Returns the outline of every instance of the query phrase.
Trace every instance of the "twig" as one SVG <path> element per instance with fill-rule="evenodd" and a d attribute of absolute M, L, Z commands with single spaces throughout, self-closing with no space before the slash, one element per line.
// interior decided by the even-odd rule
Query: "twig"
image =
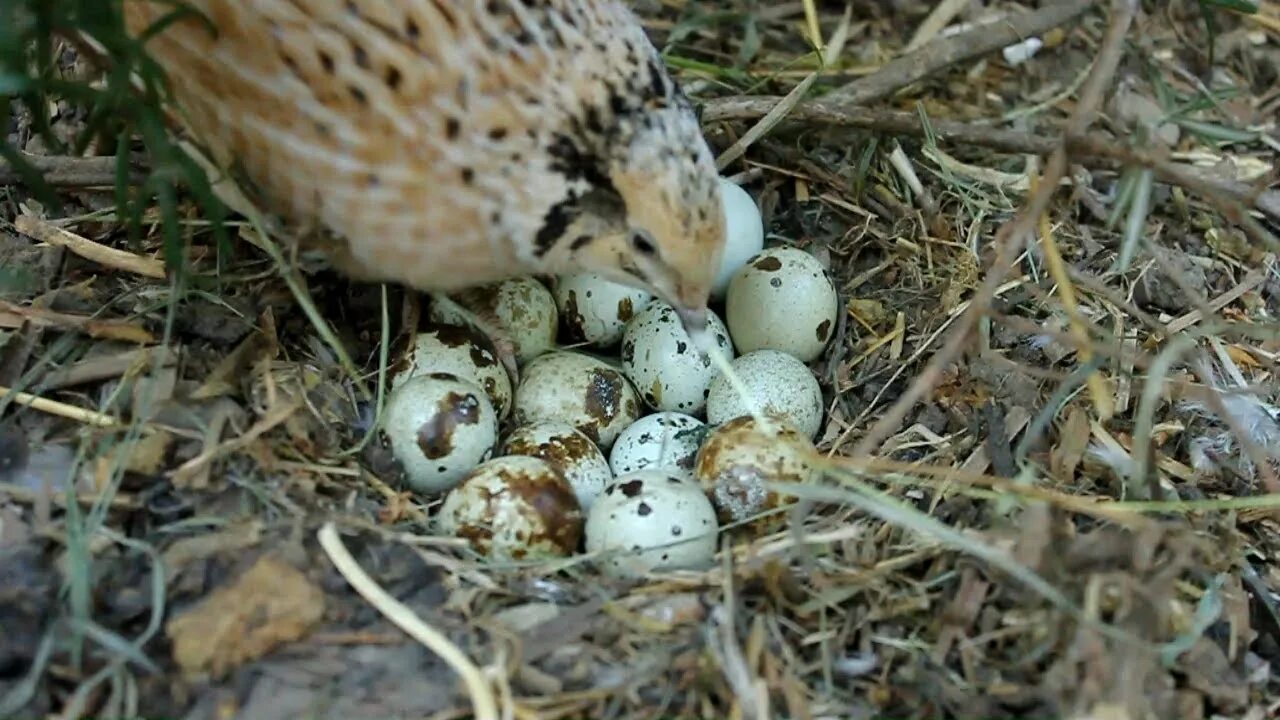
<path fill-rule="evenodd" d="M 146 345 L 156 342 L 155 336 L 141 326 L 121 320 L 105 320 L 87 316 L 67 314 L 41 308 L 16 305 L 0 299 L 0 327 L 18 328 L 25 322 L 37 327 L 51 327 L 61 329 L 73 329 L 85 333 L 91 337 L 114 340 Z"/>
<path fill-rule="evenodd" d="M 1245 204 L 1273 218 L 1280 219 L 1280 193 L 1240 182 L 1206 176 L 1188 165 L 1167 160 L 1152 152 L 1123 146 L 1097 136 L 1067 137 L 1068 148 L 1078 162 L 1114 168 L 1135 165 L 1151 169 L 1160 180 L 1209 196 L 1214 193 Z M 823 99 L 803 101 L 792 108 L 779 126 L 791 124 L 819 124 L 871 130 L 882 133 L 923 137 L 926 132 L 918 116 L 912 113 L 872 108 L 848 107 Z M 988 126 L 941 119 L 930 119 L 930 129 L 939 142 L 955 145 L 974 145 L 1008 153 L 1048 155 L 1062 142 L 1059 138 L 1001 129 Z M 753 120 L 769 112 L 783 99 L 775 96 L 735 96 L 707 101 L 703 108 L 702 121 L 706 123 L 734 120 Z"/>
<path fill-rule="evenodd" d="M 334 523 L 330 520 L 318 531 L 318 540 L 330 559 L 347 581 L 362 597 L 402 630 L 447 662 L 462 678 L 468 689 L 474 709 L 476 720 L 498 720 L 499 715 L 492 690 L 478 667 L 455 645 L 446 637 L 428 625 L 414 614 L 412 610 L 390 595 L 365 573 L 346 548 L 338 535 Z"/>
<path fill-rule="evenodd" d="M 936 39 L 916 50 L 889 62 L 872 75 L 855 80 L 827 95 L 829 101 L 856 106 L 885 98 L 898 90 L 953 64 L 991 52 L 1042 33 L 1067 22 L 1082 14 L 1095 4 L 1093 0 L 1065 0 L 1061 2 L 1052 3 L 1038 11 L 1010 18 L 1001 22 L 984 24 L 966 32 L 949 37 Z"/>
<path fill-rule="evenodd" d="M 170 362 L 177 356 L 173 350 L 164 346 L 157 346 L 146 348 L 139 348 L 103 356 L 85 359 L 63 367 L 56 368 L 37 378 L 34 383 L 45 390 L 55 390 L 123 376 L 136 367 L 152 363 L 165 364 Z"/>
<path fill-rule="evenodd" d="M 71 156 L 48 156 L 23 153 L 23 159 L 38 171 L 46 183 L 54 187 L 77 188 L 112 187 L 116 184 L 116 170 L 117 158 L 113 156 L 81 157 Z M 14 185 L 24 182 L 22 175 L 4 160 L 0 160 L 0 185 Z M 129 182 L 140 183 L 145 179 L 143 174 L 135 169 L 130 169 Z"/>
<path fill-rule="evenodd" d="M 4 386 L 0 386 L 0 400 L 9 400 L 32 409 L 84 423 L 101 427 L 116 427 L 120 425 L 119 421 L 109 415 L 52 400 L 28 393 L 14 390 Z"/>
<path fill-rule="evenodd" d="M 97 243 L 33 216 L 24 214 L 15 219 L 14 226 L 20 232 L 42 242 L 66 248 L 80 257 L 112 269 L 122 270 L 154 279 L 165 279 L 166 275 L 164 261 L 141 256 Z"/>

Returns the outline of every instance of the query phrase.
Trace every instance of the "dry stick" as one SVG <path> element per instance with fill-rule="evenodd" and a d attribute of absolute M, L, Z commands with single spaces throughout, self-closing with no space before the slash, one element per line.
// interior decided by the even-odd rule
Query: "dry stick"
<path fill-rule="evenodd" d="M 1206 176 L 1190 166 L 1165 159 L 1154 152 L 1125 147 L 1095 136 L 1067 136 L 1067 148 L 1079 162 L 1112 167 L 1139 165 L 1152 170 L 1161 181 L 1181 186 L 1208 197 L 1217 195 L 1246 204 L 1271 217 L 1280 219 L 1280 193 L 1239 182 Z M 780 126 L 795 124 L 820 124 L 869 130 L 889 134 L 924 137 L 925 129 L 918 115 L 908 112 L 846 106 L 823 99 L 805 101 L 792 108 Z M 1025 133 L 948 120 L 930 119 L 930 129 L 939 142 L 957 145 L 975 145 L 1006 153 L 1046 155 L 1054 151 L 1061 141 L 1057 138 L 1036 136 Z M 708 101 L 703 107 L 702 118 L 704 123 L 733 120 L 753 120 L 772 110 L 782 99 L 775 96 L 736 96 Z"/>
<path fill-rule="evenodd" d="M 14 226 L 21 233 L 47 244 L 65 248 L 80 257 L 108 268 L 130 272 L 145 277 L 162 280 L 166 278 L 165 263 L 161 260 L 139 255 L 100 244 L 33 216 L 24 214 L 15 219 Z"/>
<path fill-rule="evenodd" d="M 38 171 L 46 183 L 56 187 L 79 188 L 110 187 L 115 186 L 117 157 L 111 156 L 80 157 L 76 156 L 48 156 L 23 153 L 23 159 Z M 23 176 L 6 161 L 0 159 L 0 185 L 12 185 L 24 182 Z M 129 182 L 140 184 L 145 178 L 135 167 L 130 173 Z"/>
<path fill-rule="evenodd" d="M 854 81 L 828 95 L 831 100 L 843 104 L 863 104 L 884 98 L 896 91 L 949 66 L 991 52 L 1062 25 L 1087 11 L 1094 5 L 1094 0 L 1066 0 L 1052 4 L 1038 11 L 1012 17 L 1004 21 L 980 26 L 969 31 L 946 38 L 935 39 L 919 49 L 897 58 L 883 66 L 874 74 Z"/>

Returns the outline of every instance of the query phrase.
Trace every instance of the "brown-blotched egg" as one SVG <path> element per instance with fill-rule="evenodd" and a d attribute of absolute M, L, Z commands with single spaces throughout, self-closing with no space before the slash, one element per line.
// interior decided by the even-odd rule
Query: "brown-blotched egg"
<path fill-rule="evenodd" d="M 694 463 L 702 437 L 699 431 L 707 426 L 702 421 L 687 414 L 669 411 L 651 414 L 641 418 L 627 428 L 618 436 L 610 453 L 609 462 L 613 473 L 619 476 L 650 468 L 661 469 L 692 480 Z"/>
<path fill-rule="evenodd" d="M 497 560 L 524 560 L 569 556 L 579 548 L 584 525 L 584 515 L 567 481 L 546 461 L 530 456 L 499 456 L 476 466 L 447 495 L 439 511 L 438 522 L 442 533 L 463 538 L 479 553 Z"/>
<path fill-rule="evenodd" d="M 811 439 L 820 431 L 823 412 L 823 400 L 820 386 L 808 367 L 793 356 L 780 351 L 765 349 L 745 354 L 733 361 L 730 366 L 749 395 L 744 399 L 721 373 L 710 384 L 707 405 L 707 422 L 714 425 L 755 412 L 785 419 Z"/>
<path fill-rule="evenodd" d="M 722 176 L 720 181 L 723 212 L 726 226 L 725 243 L 720 266 L 714 286 L 712 296 L 717 299 L 723 298 L 734 274 L 751 258 L 763 250 L 764 238 L 764 229 L 760 211 L 753 198 L 742 187 Z"/>
<path fill-rule="evenodd" d="M 621 357 L 625 373 L 647 404 L 655 410 L 674 411 L 695 415 L 703 412 L 710 383 L 717 374 L 719 366 L 690 339 L 674 309 L 666 303 L 655 300 L 628 323 L 623 335 Z M 726 361 L 734 359 L 733 345 L 727 330 L 714 312 L 708 311 L 708 330 L 718 352 Z"/>
<path fill-rule="evenodd" d="M 571 425 L 560 421 L 544 420 L 522 425 L 513 430 L 498 449 L 499 455 L 522 455 L 536 457 L 546 461 L 563 476 L 570 485 L 584 512 L 588 511 L 598 496 L 613 477 L 608 461 L 591 439 Z"/>
<path fill-rule="evenodd" d="M 445 372 L 475 383 L 485 390 L 500 420 L 508 415 L 512 406 L 513 390 L 510 377 L 487 336 L 468 325 L 429 322 L 417 333 L 414 344 L 403 356 L 403 365 L 390 376 L 390 386 L 393 390 L 407 379 L 432 372 Z"/>
<path fill-rule="evenodd" d="M 654 299 L 653 295 L 644 290 L 615 282 L 595 273 L 585 272 L 557 277 L 554 292 L 566 341 L 573 343 L 586 343 L 589 347 L 602 348 L 610 346 L 620 341 L 627 322 Z"/>
<path fill-rule="evenodd" d="M 425 493 L 439 493 L 452 487 L 475 465 L 489 457 L 497 440 L 498 420 L 487 395 L 478 385 L 448 373 L 432 372 L 406 380 L 389 393 L 382 422 L 382 429 L 393 455 L 404 471 L 406 483 L 414 490 Z"/>
<path fill-rule="evenodd" d="M 839 310 L 837 291 L 829 274 L 817 259 L 801 249 L 790 247 L 772 247 L 759 253 L 738 270 L 731 279 L 726 295 L 726 322 L 738 351 L 744 354 L 761 349 L 772 349 L 787 352 L 806 364 L 819 356 L 833 334 Z"/>
<path fill-rule="evenodd" d="M 454 303 L 481 318 L 496 322 L 514 346 L 517 362 L 521 364 L 554 349 L 559 319 L 555 300 L 551 292 L 537 279 L 530 277 L 515 277 L 500 282 L 470 288 L 447 296 Z M 428 312 L 431 320 L 456 324 L 471 324 L 472 319 L 445 304 L 432 302 Z"/>
<path fill-rule="evenodd" d="M 515 394 L 513 417 L 519 425 L 541 420 L 553 420 L 567 423 L 586 434 L 603 451 L 607 451 L 619 433 L 640 416 L 640 402 L 633 387 L 623 374 L 603 361 L 585 354 L 571 351 L 556 351 L 536 358 L 525 367 Z"/>
<path fill-rule="evenodd" d="M 806 483 L 812 479 L 813 469 L 811 459 L 816 450 L 811 440 L 784 421 L 774 420 L 769 428 L 761 428 L 751 416 L 742 416 L 720 425 L 710 432 L 699 450 L 693 474 L 716 508 L 720 521 L 725 524 L 744 522 L 760 513 L 781 507 L 794 499 L 789 495 L 782 495 L 767 487 L 767 483 Z M 760 528 L 771 527 L 784 520 L 786 515 L 778 513 L 758 520 Z"/>
<path fill-rule="evenodd" d="M 585 524 L 586 548 L 589 553 L 599 553 L 606 574 L 616 578 L 633 578 L 654 570 L 703 569 L 713 561 L 717 546 L 718 524 L 715 509 L 698 484 L 662 470 L 649 469 L 619 477 L 605 489 L 589 513 Z"/>

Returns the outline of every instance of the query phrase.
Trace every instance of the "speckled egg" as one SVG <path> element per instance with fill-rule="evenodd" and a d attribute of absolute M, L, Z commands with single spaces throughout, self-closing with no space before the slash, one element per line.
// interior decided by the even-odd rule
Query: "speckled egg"
<path fill-rule="evenodd" d="M 516 277 L 501 282 L 474 287 L 448 295 L 449 299 L 484 322 L 495 323 L 508 337 L 514 346 L 517 362 L 522 364 L 554 349 L 559 320 L 555 299 L 550 290 L 537 279 L 530 277 Z M 444 304 L 432 302 L 428 313 L 431 320 L 455 324 L 473 324 L 473 319 Z"/>
<path fill-rule="evenodd" d="M 667 411 L 647 415 L 626 428 L 615 441 L 609 457 L 610 466 L 614 474 L 619 476 L 650 468 L 663 470 L 692 480 L 694 463 L 702 436 L 700 431 L 707 427 L 701 420 L 683 413 Z"/>
<path fill-rule="evenodd" d="M 811 439 L 815 438 L 821 426 L 823 411 L 823 399 L 820 386 L 808 367 L 793 356 L 777 350 L 759 350 L 743 355 L 732 362 L 731 368 L 749 395 L 744 399 L 724 376 L 718 374 L 710 384 L 707 405 L 707 421 L 711 424 L 720 424 L 740 416 L 757 412 L 786 420 Z"/>
<path fill-rule="evenodd" d="M 698 452 L 694 468 L 695 478 L 710 498 L 722 524 L 731 524 L 752 521 L 758 529 L 772 528 L 785 521 L 785 515 L 781 513 L 755 518 L 758 514 L 785 506 L 794 500 L 794 496 L 778 493 L 766 486 L 770 483 L 807 483 L 813 478 L 812 459 L 817 452 L 811 440 L 784 421 L 774 421 L 771 428 L 761 428 L 751 416 L 745 416 L 728 421 L 712 430 Z"/>
<path fill-rule="evenodd" d="M 450 489 L 473 467 L 490 456 L 497 440 L 498 420 L 487 395 L 479 386 L 450 373 L 432 372 L 408 379 L 389 393 L 383 415 L 382 430 L 393 455 L 403 469 L 406 485 L 419 492 L 438 493 Z"/>
<path fill-rule="evenodd" d="M 764 248 L 764 229 L 760 210 L 750 194 L 739 185 L 721 176 L 720 181 L 722 205 L 726 228 L 725 244 L 712 295 L 715 299 L 723 298 L 734 274 L 751 258 Z"/>
<path fill-rule="evenodd" d="M 726 322 L 739 352 L 744 354 L 758 349 L 772 349 L 787 352 L 806 364 L 820 355 L 833 334 L 839 309 L 837 292 L 831 277 L 816 258 L 801 249 L 790 247 L 773 247 L 765 250 L 753 257 L 732 276 L 726 296 Z"/>
<path fill-rule="evenodd" d="M 498 358 L 497 353 L 487 336 L 467 324 L 427 323 L 418 333 L 413 344 L 402 357 L 400 365 L 390 374 L 390 387 L 394 389 L 407 379 L 431 372 L 445 372 L 475 383 L 485 391 L 500 420 L 510 413 L 513 397 L 513 388 L 509 374 Z"/>
<path fill-rule="evenodd" d="M 554 288 L 564 342 L 574 344 L 584 343 L 591 347 L 602 348 L 612 346 L 620 340 L 627 322 L 655 298 L 647 291 L 611 281 L 596 273 L 585 272 L 557 277 Z"/>
<path fill-rule="evenodd" d="M 537 457 L 547 462 L 567 480 L 584 512 L 588 511 L 597 497 L 614 477 L 603 453 L 586 435 L 569 424 L 558 421 L 537 421 L 515 428 L 500 446 L 498 453 L 504 455 L 520 455 Z"/>
<path fill-rule="evenodd" d="M 714 507 L 697 483 L 663 471 L 650 469 L 619 477 L 606 488 L 589 513 L 585 525 L 586 551 L 600 555 L 598 559 L 607 575 L 617 578 L 636 578 L 652 571 L 683 569 L 701 570 L 712 563 L 717 547 L 718 523 Z"/>
<path fill-rule="evenodd" d="M 530 456 L 499 456 L 472 469 L 446 497 L 439 511 L 438 522 L 442 533 L 466 539 L 477 552 L 497 560 L 514 561 L 569 556 L 578 549 L 584 528 L 584 515 L 567 481 L 546 461 Z"/>
<path fill-rule="evenodd" d="M 572 351 L 556 351 L 539 357 L 525 367 L 515 395 L 513 418 L 519 425 L 546 420 L 565 422 L 583 432 L 603 451 L 608 451 L 619 433 L 640 416 L 640 401 L 633 387 L 623 374 L 598 358 Z"/>
<path fill-rule="evenodd" d="M 691 340 L 674 309 L 666 303 L 655 300 L 628 323 L 622 339 L 621 356 L 625 373 L 648 406 L 656 410 L 681 412 L 696 415 L 704 411 L 709 384 L 719 371 L 719 366 Z M 708 312 L 708 330 L 719 354 L 726 360 L 732 360 L 734 355 L 732 342 L 724 325 L 714 312 Z"/>

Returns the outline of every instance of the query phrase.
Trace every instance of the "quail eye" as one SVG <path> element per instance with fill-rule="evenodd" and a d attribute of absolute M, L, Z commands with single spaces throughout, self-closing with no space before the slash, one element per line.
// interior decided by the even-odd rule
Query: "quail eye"
<path fill-rule="evenodd" d="M 657 254 L 657 249 L 653 242 L 643 233 L 637 232 L 632 234 L 631 239 L 631 243 L 634 250 L 641 255 L 652 256 Z"/>

